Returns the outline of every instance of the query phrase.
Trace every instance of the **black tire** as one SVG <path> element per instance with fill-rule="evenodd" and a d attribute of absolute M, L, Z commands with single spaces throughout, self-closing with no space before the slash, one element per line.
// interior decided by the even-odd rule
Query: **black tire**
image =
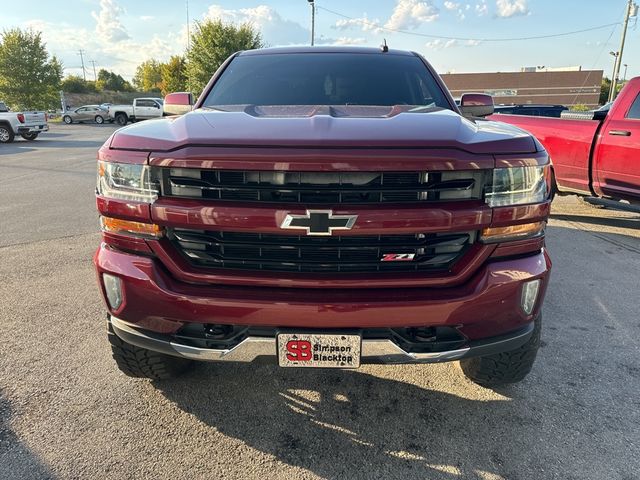
<path fill-rule="evenodd" d="M 112 355 L 119 369 L 127 376 L 137 378 L 145 378 L 157 380 L 175 378 L 184 372 L 191 366 L 193 362 L 189 360 L 170 356 L 132 345 L 119 338 L 114 332 L 110 323 L 108 326 L 108 337 L 112 352 Z"/>
<path fill-rule="evenodd" d="M 127 124 L 128 120 L 127 115 L 123 113 L 118 113 L 115 117 L 115 121 L 118 125 L 123 126 L 124 126 Z"/>
<path fill-rule="evenodd" d="M 12 129 L 9 125 L 5 124 L 0 124 L 0 143 L 10 143 L 14 141 L 15 135 Z"/>
<path fill-rule="evenodd" d="M 495 387 L 521 381 L 528 375 L 532 368 L 540 345 L 541 329 L 541 315 L 535 321 L 535 327 L 531 337 L 526 343 L 517 349 L 493 355 L 460 360 L 460 364 L 465 376 L 479 385 L 487 387 Z"/>
<path fill-rule="evenodd" d="M 95 123 L 99 124 L 103 124 L 105 120 L 103 119 L 105 118 L 100 115 L 96 115 L 95 118 Z"/>
<path fill-rule="evenodd" d="M 36 140 L 40 132 L 34 132 L 30 133 L 22 133 L 21 136 L 24 139 L 28 141 L 31 141 Z"/>
<path fill-rule="evenodd" d="M 66 116 L 63 116 L 63 120 L 65 124 L 71 124 L 73 123 L 73 119 L 68 115 L 64 115 Z"/>

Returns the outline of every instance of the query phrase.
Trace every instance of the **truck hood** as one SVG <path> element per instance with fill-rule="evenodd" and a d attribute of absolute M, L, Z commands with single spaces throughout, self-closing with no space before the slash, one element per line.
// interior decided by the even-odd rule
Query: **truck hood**
<path fill-rule="evenodd" d="M 239 106 L 220 109 L 199 109 L 182 116 L 142 122 L 120 129 L 113 135 L 110 148 L 159 152 L 179 149 L 186 146 L 289 147 L 325 148 L 330 147 L 365 148 L 452 148 L 476 154 L 520 154 L 537 152 L 536 143 L 530 134 L 513 126 L 498 122 L 482 120 L 470 121 L 450 110 L 438 109 L 419 109 L 407 106 L 383 107 L 329 106 L 274 107 Z"/>

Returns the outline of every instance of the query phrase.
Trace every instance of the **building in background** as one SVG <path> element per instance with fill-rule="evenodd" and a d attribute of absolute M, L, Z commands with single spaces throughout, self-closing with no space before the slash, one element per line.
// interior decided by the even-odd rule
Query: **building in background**
<path fill-rule="evenodd" d="M 521 72 L 475 73 L 450 73 L 442 75 L 443 80 L 455 98 L 459 98 L 463 93 L 472 92 L 486 93 L 494 96 L 494 103 L 507 105 L 528 104 L 564 105 L 570 107 L 577 104 L 586 105 L 590 108 L 598 107 L 601 85 L 603 74 L 603 70 L 583 70 L 579 67 L 553 68 L 541 67 L 524 67 Z"/>

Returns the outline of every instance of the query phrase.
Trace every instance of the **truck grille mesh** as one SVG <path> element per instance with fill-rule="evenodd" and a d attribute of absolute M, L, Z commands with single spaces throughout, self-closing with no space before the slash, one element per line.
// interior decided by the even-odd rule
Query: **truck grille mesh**
<path fill-rule="evenodd" d="M 455 201 L 481 199 L 484 187 L 484 171 L 410 172 L 300 172 L 278 171 L 242 171 L 172 168 L 161 168 L 162 195 L 166 196 L 205 199 L 224 201 L 259 202 L 299 204 L 350 204 Z"/>
<path fill-rule="evenodd" d="M 393 272 L 436 271 L 448 270 L 475 240 L 475 232 L 432 234 L 347 236 L 313 237 L 306 236 L 193 230 L 183 229 L 172 229 L 168 231 L 168 238 L 193 266 L 206 268 L 234 269 L 291 272 L 343 272 L 347 273 L 370 272 Z M 382 261 L 384 254 L 413 254 L 412 260 L 400 261 Z"/>

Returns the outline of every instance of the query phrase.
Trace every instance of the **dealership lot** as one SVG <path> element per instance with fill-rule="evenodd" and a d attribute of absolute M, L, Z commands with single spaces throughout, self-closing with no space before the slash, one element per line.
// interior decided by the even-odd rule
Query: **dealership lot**
<path fill-rule="evenodd" d="M 96 287 L 91 257 L 99 241 L 94 199 L 96 150 L 116 128 L 110 125 L 55 125 L 35 142 L 17 141 L 0 148 L 0 478 L 334 478 L 629 479 L 640 478 L 640 311 L 637 300 L 640 278 L 640 215 L 594 208 L 571 196 L 556 199 L 548 232 L 548 246 L 555 266 L 544 309 L 543 346 L 532 374 L 523 383 L 494 392 L 466 381 L 457 364 L 388 367 L 368 366 L 355 371 L 282 370 L 270 365 L 201 364 L 180 381 L 151 383 L 122 376 L 112 362 L 106 338 L 104 310 Z"/>

